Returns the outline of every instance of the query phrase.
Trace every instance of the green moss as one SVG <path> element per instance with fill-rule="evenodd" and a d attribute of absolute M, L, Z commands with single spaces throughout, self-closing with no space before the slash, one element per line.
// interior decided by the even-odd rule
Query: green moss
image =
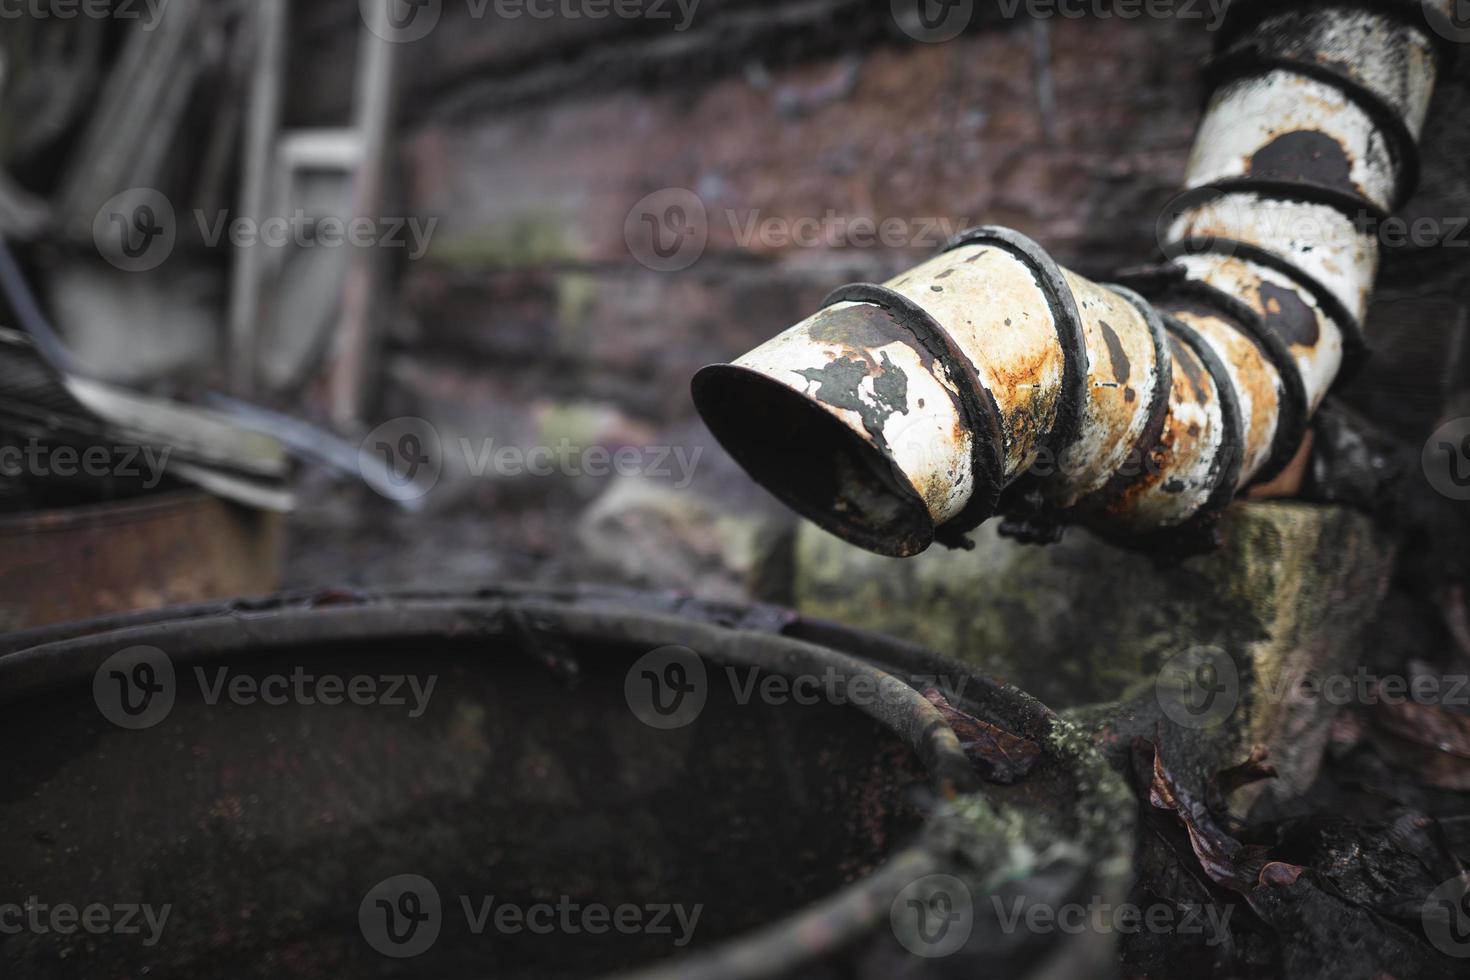
<path fill-rule="evenodd" d="M 446 264 L 477 267 L 526 268 L 574 258 L 573 249 L 565 234 L 569 223 L 559 216 L 536 213 L 527 213 L 496 221 L 492 226 L 453 237 L 435 236 L 428 255 L 432 260 Z"/>
<path fill-rule="evenodd" d="M 1131 832 L 1136 803 L 1134 795 L 1121 776 L 1110 767 L 1097 748 L 1093 729 L 1059 718 L 1053 724 L 1045 740 L 1047 750 L 1077 774 L 1079 803 L 1076 814 L 1079 826 L 1075 834 L 1077 840 L 1093 855 L 1106 855 L 1126 868 L 1131 850 Z"/>
<path fill-rule="evenodd" d="M 917 642 L 1018 687 L 1065 715 L 1081 732 L 1110 735 L 1109 756 L 1121 768 L 1132 736 L 1155 737 L 1161 719 L 1156 690 L 1158 670 L 1169 658 L 1192 647 L 1209 646 L 1227 652 L 1237 666 L 1239 701 L 1227 717 L 1212 727 L 1169 730 L 1170 763 L 1187 780 L 1244 758 L 1253 744 L 1265 744 L 1282 775 L 1271 788 L 1289 794 L 1315 774 L 1333 714 L 1331 706 L 1283 696 L 1303 674 L 1347 672 L 1358 653 L 1356 636 L 1381 596 L 1392 559 L 1391 546 L 1370 519 L 1352 510 L 1290 502 L 1236 504 L 1222 523 L 1227 544 L 1217 552 L 1170 563 L 1117 548 L 1074 528 L 1060 544 L 1041 549 L 1001 539 L 991 525 L 980 530 L 973 553 L 936 549 L 910 560 L 876 558 L 807 525 L 798 530 L 793 592 L 800 611 Z"/>
<path fill-rule="evenodd" d="M 586 327 L 596 307 L 599 289 L 598 277 L 581 273 L 567 273 L 558 276 L 556 282 L 558 320 L 564 327 L 580 331 Z"/>
<path fill-rule="evenodd" d="M 1050 806 L 998 804 L 983 794 L 962 795 L 939 806 L 934 817 L 934 841 L 944 852 L 960 860 L 973 891 L 980 895 L 994 894 L 1011 884 L 1026 882 L 1041 871 L 1063 865 L 1094 868 L 1091 887 L 1099 894 L 1121 898 L 1131 873 L 1132 832 L 1137 804 L 1127 787 L 1099 754 L 1088 731 L 1059 721 L 1046 738 L 1047 751 L 1076 780 L 1074 793 Z"/>
<path fill-rule="evenodd" d="M 961 856 L 975 877 L 983 893 L 992 892 L 1007 882 L 1027 879 L 1036 871 L 1040 854 L 1047 849 L 1046 840 L 1062 839 L 1048 832 L 1047 820 L 1035 813 L 1024 813 L 1007 807 L 996 807 L 982 795 L 966 795 L 943 803 L 935 815 L 936 840 L 947 852 Z"/>
<path fill-rule="evenodd" d="M 540 415 L 538 437 L 543 445 L 556 447 L 564 440 L 574 447 L 584 447 L 595 445 L 605 425 L 606 412 L 604 408 L 595 403 L 579 402 L 555 402 L 548 405 Z"/>

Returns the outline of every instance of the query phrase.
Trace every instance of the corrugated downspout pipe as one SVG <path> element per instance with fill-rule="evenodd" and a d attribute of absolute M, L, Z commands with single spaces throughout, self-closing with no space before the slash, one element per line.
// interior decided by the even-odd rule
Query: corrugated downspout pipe
<path fill-rule="evenodd" d="M 888 555 L 913 556 L 934 542 L 966 547 L 968 533 L 995 514 L 1007 515 L 1005 530 L 1037 541 L 1053 538 L 1064 524 L 1083 524 L 1124 543 L 1187 552 L 1213 547 L 1218 517 L 1239 490 L 1279 474 L 1301 444 L 1310 417 L 1340 374 L 1355 367 L 1366 351 L 1361 328 L 1377 266 L 1377 222 L 1403 201 L 1416 181 L 1418 139 L 1443 50 L 1424 17 L 1449 15 L 1453 0 L 1337 4 L 1235 3 L 1211 71 L 1217 83 L 1188 164 L 1187 187 L 1161 221 L 1167 264 L 1127 278 L 1128 286 L 1096 284 L 1059 267 L 1038 245 L 1016 232 L 990 227 L 964 232 L 936 257 L 882 285 L 856 284 L 836 289 L 819 312 L 730 364 L 706 367 L 692 381 L 695 404 L 712 432 L 752 476 L 795 510 L 854 544 Z"/>

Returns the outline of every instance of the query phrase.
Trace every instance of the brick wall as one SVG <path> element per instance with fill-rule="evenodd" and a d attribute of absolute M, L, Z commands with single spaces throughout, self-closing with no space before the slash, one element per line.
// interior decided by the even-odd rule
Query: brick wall
<path fill-rule="evenodd" d="M 894 26 L 888 4 L 822 0 L 703 0 L 683 32 L 666 21 L 474 18 L 469 0 L 443 0 L 443 18 L 427 38 L 405 45 L 396 183 L 406 212 L 439 220 L 426 255 L 397 269 L 376 418 L 421 413 L 450 437 L 528 444 L 558 433 L 609 444 L 705 439 L 687 395 L 688 378 L 700 365 L 736 356 L 809 313 L 832 287 L 854 280 L 881 280 L 926 254 L 935 244 L 934 221 L 1008 224 L 1036 238 L 1063 263 L 1096 278 L 1153 257 L 1156 215 L 1178 187 L 1206 92 L 1198 75 L 1214 39 L 1201 19 L 1095 17 L 1009 20 L 994 12 L 947 44 L 918 43 Z M 1408 442 L 1423 439 L 1442 402 L 1439 378 L 1452 325 L 1462 312 L 1468 249 L 1396 250 L 1388 255 L 1370 329 L 1380 356 L 1345 395 Z M 342 116 L 348 104 L 358 11 L 346 1 L 298 8 L 289 121 L 302 125 Z M 1441 85 L 1426 144 L 1424 184 L 1408 215 L 1470 215 L 1467 67 Z M 709 240 L 697 261 L 677 272 L 654 271 L 638 261 L 623 236 L 630 212 L 645 196 L 671 188 L 692 190 L 705 210 Z M 901 221 L 913 244 L 899 247 L 807 247 L 745 234 L 765 221 Z M 602 487 L 584 486 L 569 498 L 577 507 Z"/>

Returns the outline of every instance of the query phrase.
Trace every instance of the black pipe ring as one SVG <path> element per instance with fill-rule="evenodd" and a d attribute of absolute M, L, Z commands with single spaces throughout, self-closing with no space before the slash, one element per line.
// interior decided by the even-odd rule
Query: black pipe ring
<path fill-rule="evenodd" d="M 1234 498 L 1244 462 L 1244 424 L 1239 397 L 1225 364 L 1210 344 L 1195 330 L 1175 317 L 1164 314 L 1163 318 L 1170 332 L 1193 351 L 1199 358 L 1214 381 L 1224 424 L 1224 438 L 1214 475 L 1215 483 L 1207 500 L 1192 520 L 1205 520 L 1211 524 L 1215 523 Z"/>
<path fill-rule="evenodd" d="M 1048 449 L 1057 457 L 1080 438 L 1083 407 L 1085 402 L 1088 364 L 1082 321 L 1074 296 L 1055 260 L 1035 241 L 1013 230 L 997 226 L 979 226 L 958 232 L 941 250 L 950 251 L 969 244 L 994 244 L 1009 251 L 1029 266 L 1045 293 L 1064 360 L 1062 388 L 1052 428 L 1040 442 L 1038 448 Z"/>
<path fill-rule="evenodd" d="M 1137 309 L 1148 325 L 1155 354 L 1156 372 L 1154 388 L 1150 395 L 1147 422 L 1124 459 L 1142 464 L 1162 436 L 1168 418 L 1173 377 L 1173 360 L 1164 323 L 1157 310 L 1142 296 L 1127 287 L 1111 283 L 1102 285 Z M 1120 471 L 1112 475 L 1101 487 L 1080 499 L 1073 507 L 1080 512 L 1100 511 L 1136 479 L 1138 475 Z"/>
<path fill-rule="evenodd" d="M 1186 278 L 1180 268 L 1178 277 L 1170 279 L 1157 275 L 1148 280 L 1148 294 L 1159 306 L 1168 306 L 1172 300 L 1197 301 L 1212 309 L 1214 314 L 1253 342 L 1276 371 L 1280 382 L 1276 429 L 1266 461 L 1252 480 L 1253 484 L 1269 482 L 1286 469 L 1298 450 L 1310 424 L 1309 408 L 1304 381 L 1285 341 L 1266 325 L 1263 317 L 1242 300 L 1210 284 Z M 1130 283 L 1144 287 L 1145 280 L 1130 277 Z"/>
<path fill-rule="evenodd" d="M 1266 198 L 1309 204 L 1319 204 L 1333 208 L 1352 221 L 1366 219 L 1382 222 L 1392 214 L 1367 197 L 1329 185 L 1252 176 L 1222 178 L 1189 188 L 1176 195 L 1165 207 L 1162 215 L 1177 217 L 1200 202 L 1222 194 L 1253 194 Z"/>
<path fill-rule="evenodd" d="M 1204 67 L 1204 78 L 1213 89 L 1227 82 L 1272 70 L 1284 70 L 1330 85 L 1359 107 L 1388 138 L 1395 162 L 1393 210 L 1401 207 L 1418 185 L 1421 169 L 1421 160 L 1417 142 L 1401 114 L 1378 94 L 1345 72 L 1315 62 L 1264 54 L 1248 40 L 1210 60 Z"/>
<path fill-rule="evenodd" d="M 1288 260 L 1256 245 L 1222 237 L 1192 239 L 1182 244 L 1198 243 L 1202 252 L 1235 255 L 1284 275 L 1312 297 L 1323 314 L 1337 325 L 1343 341 L 1343 361 L 1333 386 L 1349 382 L 1369 356 L 1369 350 L 1361 322 L 1347 308 L 1338 297 L 1312 276 L 1303 271 Z"/>
<path fill-rule="evenodd" d="M 1216 39 L 1217 50 L 1225 50 L 1239 38 L 1272 16 L 1296 10 L 1355 8 L 1391 17 L 1423 34 L 1439 54 L 1441 69 L 1447 68 L 1458 56 L 1458 47 L 1451 39 L 1451 35 L 1429 24 L 1430 18 L 1438 19 L 1439 13 L 1430 11 L 1420 0 L 1231 0 Z"/>
<path fill-rule="evenodd" d="M 822 303 L 823 308 L 842 302 L 862 302 L 882 307 L 900 324 L 912 333 L 922 348 L 944 367 L 955 387 L 962 420 L 971 435 L 972 493 L 959 515 L 935 529 L 935 540 L 950 548 L 972 547 L 965 536 L 994 515 L 1005 480 L 1004 436 L 998 407 L 992 394 L 981 382 L 972 363 L 944 328 L 926 311 L 910 298 L 886 286 L 868 283 L 853 283 L 835 289 Z"/>

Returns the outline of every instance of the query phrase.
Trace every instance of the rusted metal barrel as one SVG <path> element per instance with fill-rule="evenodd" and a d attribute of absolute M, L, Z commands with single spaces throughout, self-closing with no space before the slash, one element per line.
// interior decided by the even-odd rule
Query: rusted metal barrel
<path fill-rule="evenodd" d="M 0 792 L 0 974 L 17 977 L 300 978 L 443 976 L 838 977 L 1017 976 L 1110 962 L 1111 935 L 1019 929 L 1000 912 L 1118 896 L 1117 858 L 1128 851 L 1132 806 L 1088 742 L 1032 700 L 917 648 L 771 609 L 708 606 L 674 596 L 509 590 L 465 594 L 317 595 L 211 605 L 13 634 L 0 642 L 0 737 L 23 750 L 6 753 Z M 955 732 L 979 720 L 1013 742 L 1013 771 L 989 770 Z M 47 910 L 71 907 L 95 918 L 98 929 L 54 930 Z M 129 907 L 134 932 L 107 929 Z"/>
<path fill-rule="evenodd" d="M 285 524 L 279 514 L 253 510 L 196 490 L 174 490 L 122 500 L 0 515 L 0 549 L 6 557 L 0 565 L 0 630 L 12 630 L 120 612 L 268 592 L 279 587 Z"/>

